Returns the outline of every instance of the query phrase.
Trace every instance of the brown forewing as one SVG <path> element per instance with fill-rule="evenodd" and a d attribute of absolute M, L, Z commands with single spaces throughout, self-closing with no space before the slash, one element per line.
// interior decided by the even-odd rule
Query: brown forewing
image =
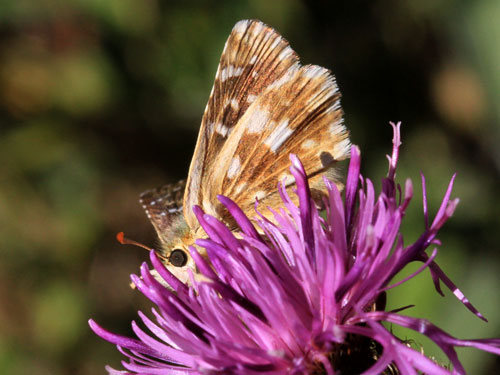
<path fill-rule="evenodd" d="M 200 132 L 188 175 L 186 195 L 184 201 L 184 211 L 187 222 L 192 229 L 197 228 L 198 224 L 192 213 L 192 206 L 199 203 L 205 210 L 207 205 L 218 205 L 213 195 L 207 196 L 204 192 L 212 189 L 211 185 L 214 170 L 220 168 L 220 151 L 231 135 L 242 117 L 255 100 L 263 93 L 268 86 L 282 78 L 291 69 L 298 66 L 298 58 L 287 42 L 273 29 L 256 20 L 239 21 L 233 29 L 227 41 L 222 54 L 212 91 L 203 117 Z M 220 185 L 213 188 L 219 189 Z M 215 193 L 221 193 L 218 189 Z"/>

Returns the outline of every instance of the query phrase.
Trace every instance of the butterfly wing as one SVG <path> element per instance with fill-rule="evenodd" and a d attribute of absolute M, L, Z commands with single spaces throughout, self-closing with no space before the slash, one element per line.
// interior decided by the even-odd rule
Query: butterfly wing
<path fill-rule="evenodd" d="M 331 172 L 336 161 L 345 159 L 349 152 L 348 133 L 342 123 L 342 112 L 339 101 L 340 95 L 334 79 L 328 70 L 317 66 L 299 66 L 297 55 L 277 32 L 257 21 L 241 21 L 234 27 L 224 50 L 214 86 L 203 120 L 194 157 L 191 165 L 184 202 L 184 212 L 190 228 L 196 228 L 197 224 L 191 212 L 194 204 L 201 205 L 206 212 L 224 219 L 229 220 L 217 200 L 217 194 L 223 194 L 235 200 L 246 212 L 250 213 L 256 197 L 265 205 L 274 206 L 277 199 L 276 187 L 279 180 L 288 178 L 287 185 L 293 185 L 289 172 L 289 153 L 297 154 L 301 159 L 309 176 L 311 187 L 319 192 L 323 190 L 320 173 Z"/>
<path fill-rule="evenodd" d="M 295 183 L 289 172 L 290 163 L 288 155 L 292 153 L 299 156 L 306 170 L 313 193 L 319 196 L 325 189 L 321 175 L 326 174 L 335 180 L 334 167 L 337 162 L 348 157 L 350 146 L 347 131 L 343 124 L 340 103 L 340 95 L 333 77 L 328 70 L 317 66 L 304 66 L 289 71 L 281 80 L 270 85 L 254 102 L 239 121 L 229 138 L 220 151 L 217 168 L 208 171 L 206 183 L 201 186 L 211 186 L 202 192 L 212 201 L 218 193 L 232 198 L 246 212 L 251 212 L 257 197 L 264 206 L 275 206 L 279 199 L 276 187 L 279 181 L 284 181 L 289 187 Z M 224 218 L 224 211 L 217 206 L 213 213 Z"/>
<path fill-rule="evenodd" d="M 186 228 L 185 220 L 183 214 L 183 200 L 186 183 L 185 179 L 173 184 L 167 184 L 157 188 L 148 190 L 144 192 L 140 195 L 140 202 L 154 227 L 157 234 L 162 244 L 168 245 L 173 239 L 179 236 Z"/>
<path fill-rule="evenodd" d="M 203 117 L 198 139 L 188 175 L 186 194 L 184 200 L 184 214 L 189 225 L 194 230 L 199 226 L 192 212 L 192 208 L 196 203 L 211 213 L 219 203 L 212 195 L 207 195 L 203 192 L 212 188 L 210 184 L 213 179 L 213 170 L 219 168 L 220 161 L 219 156 L 221 149 L 230 138 L 238 142 L 231 135 L 239 121 L 253 103 L 269 85 L 278 81 L 292 68 L 298 66 L 298 58 L 287 42 L 273 29 L 256 20 L 246 20 L 236 23 L 225 45 L 216 75 L 214 85 Z M 219 185 L 213 188 L 220 189 Z M 217 193 L 223 192 L 218 189 Z"/>

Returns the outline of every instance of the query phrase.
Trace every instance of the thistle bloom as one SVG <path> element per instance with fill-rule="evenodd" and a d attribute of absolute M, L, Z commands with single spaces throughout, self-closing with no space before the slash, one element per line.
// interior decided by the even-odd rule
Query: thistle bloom
<path fill-rule="evenodd" d="M 197 245 L 206 249 L 210 263 L 192 247 L 191 253 L 205 281 L 191 277 L 192 285 L 184 285 L 168 272 L 153 251 L 150 255 L 151 262 L 158 274 L 171 286 L 172 291 L 152 277 L 146 263 L 141 266 L 141 277 L 132 274 L 132 280 L 140 291 L 158 306 L 153 311 L 154 321 L 139 311 L 139 315 L 149 334 L 132 321 L 136 339 L 120 336 L 107 331 L 91 320 L 90 325 L 97 335 L 114 344 L 129 360 L 122 362 L 125 372 L 107 368 L 110 374 L 295 374 L 417 374 L 465 374 L 454 347 L 469 346 L 500 355 L 500 339 L 458 340 L 428 321 L 403 315 L 400 311 L 384 311 L 385 292 L 428 268 L 437 290 L 441 294 L 440 282 L 444 283 L 466 307 L 479 317 L 484 319 L 434 261 L 438 250 L 426 254 L 426 249 L 438 242 L 435 235 L 453 213 L 459 200 L 450 198 L 453 176 L 435 218 L 429 222 L 423 176 L 425 230 L 413 244 L 405 245 L 400 230 L 400 225 L 413 194 L 412 182 L 407 180 L 402 194 L 400 186 L 394 183 L 400 140 L 399 124 L 394 126 L 393 148 L 387 177 L 383 180 L 381 194 L 376 196 L 372 182 L 360 176 L 360 153 L 356 147 L 352 147 L 344 200 L 334 183 L 324 179 L 329 192 L 325 200 L 326 215 L 320 215 L 311 196 L 305 172 L 298 158 L 292 156 L 291 171 L 296 180 L 297 208 L 281 185 L 280 192 L 284 208 L 275 213 L 273 223 L 260 215 L 257 228 L 228 197 L 218 197 L 239 224 L 240 232 L 236 237 L 225 225 L 196 207 L 194 212 L 209 238 L 197 240 Z M 386 322 L 414 330 L 434 341 L 449 358 L 453 369 L 446 369 L 395 337 L 381 322 Z M 423 263 L 418 271 L 397 284 L 389 284 L 396 274 L 413 260 Z"/>

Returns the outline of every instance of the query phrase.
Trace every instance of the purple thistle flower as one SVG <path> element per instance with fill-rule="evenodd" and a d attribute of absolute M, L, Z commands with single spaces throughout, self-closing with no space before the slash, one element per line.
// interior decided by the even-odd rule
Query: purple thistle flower
<path fill-rule="evenodd" d="M 384 311 L 386 291 L 405 282 L 427 268 L 439 293 L 441 280 L 470 311 L 485 320 L 434 261 L 437 250 L 428 255 L 425 250 L 438 242 L 436 234 L 454 211 L 459 199 L 450 200 L 454 175 L 436 215 L 430 223 L 426 202 L 425 181 L 423 177 L 425 231 L 413 244 L 405 245 L 399 228 L 413 194 L 412 181 L 406 180 L 403 193 L 394 180 L 400 143 L 400 124 L 394 126 L 393 149 L 387 178 L 383 180 L 381 193 L 377 198 L 372 182 L 360 176 L 360 151 L 352 146 L 344 200 L 336 186 L 327 179 L 326 216 L 321 217 L 312 198 L 304 169 L 297 157 L 291 155 L 291 171 L 296 181 L 299 206 L 294 205 L 282 184 L 279 191 L 285 207 L 274 213 L 274 224 L 261 215 L 256 229 L 240 208 L 227 197 L 218 197 L 239 225 L 240 233 L 237 237 L 224 224 L 195 206 L 195 214 L 209 238 L 197 240 L 197 245 L 206 249 L 211 265 L 192 247 L 191 253 L 204 281 L 191 277 L 191 287 L 179 282 L 163 265 L 154 252 L 150 253 L 151 262 L 157 272 L 172 288 L 167 288 L 152 276 L 146 264 L 141 266 L 141 277 L 132 274 L 132 279 L 139 290 L 158 306 L 153 311 L 155 322 L 139 311 L 138 313 L 149 334 L 132 321 L 132 327 L 138 338 L 128 338 L 108 332 L 91 320 L 90 325 L 96 334 L 115 345 L 129 360 L 123 362 L 124 372 L 106 368 L 110 374 L 339 374 L 465 374 L 454 347 L 468 346 L 500 355 L 500 339 L 458 340 L 426 320 L 401 315 L 401 311 Z M 383 326 L 382 321 L 414 330 L 432 339 L 449 358 L 452 370 L 444 368 L 397 338 Z M 391 285 L 391 279 L 411 261 L 422 261 L 422 267 L 406 279 Z"/>

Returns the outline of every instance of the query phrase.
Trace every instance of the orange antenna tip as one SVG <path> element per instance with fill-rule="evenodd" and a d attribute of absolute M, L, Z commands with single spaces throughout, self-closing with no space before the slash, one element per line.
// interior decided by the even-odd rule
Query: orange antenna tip
<path fill-rule="evenodd" d="M 147 251 L 151 251 L 152 249 L 149 247 L 136 241 L 130 239 L 124 236 L 124 232 L 119 232 L 116 236 L 117 240 L 123 245 L 133 245 L 146 249 Z"/>
<path fill-rule="evenodd" d="M 124 232 L 119 232 L 118 234 L 117 232 L 116 238 L 121 244 L 125 244 L 124 241 L 125 237 L 124 236 Z"/>

